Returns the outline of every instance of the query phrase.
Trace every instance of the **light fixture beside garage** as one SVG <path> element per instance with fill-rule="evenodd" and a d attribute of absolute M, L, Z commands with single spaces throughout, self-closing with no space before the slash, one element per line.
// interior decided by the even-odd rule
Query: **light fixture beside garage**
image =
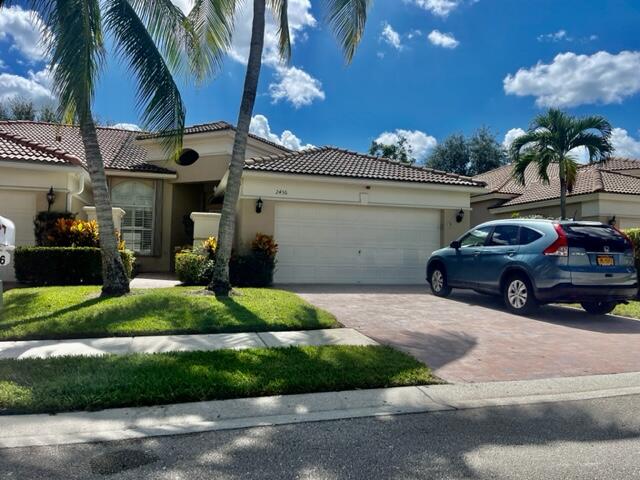
<path fill-rule="evenodd" d="M 46 196 L 48 204 L 48 210 L 50 213 L 52 205 L 55 201 L 56 195 L 54 191 L 53 186 L 51 186 Z"/>
<path fill-rule="evenodd" d="M 456 215 L 456 221 L 457 223 L 461 223 L 463 221 L 465 214 L 464 210 L 462 208 Z"/>
<path fill-rule="evenodd" d="M 260 197 L 256 202 L 256 205 L 255 210 L 257 214 L 260 214 L 262 211 L 264 203 Z"/>

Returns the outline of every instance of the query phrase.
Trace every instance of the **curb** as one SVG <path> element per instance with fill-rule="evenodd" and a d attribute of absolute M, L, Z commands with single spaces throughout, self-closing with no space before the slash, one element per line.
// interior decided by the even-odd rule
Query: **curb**
<path fill-rule="evenodd" d="M 284 424 L 416 413 L 422 413 L 583 400 L 632 395 L 640 395 L 640 373 L 563 378 L 544 380 L 474 384 L 421 386 L 239 399 L 179 404 L 155 407 L 113 409 L 96 412 L 77 412 L 52 415 L 24 415 L 0 416 L 0 449 L 110 441 Z"/>

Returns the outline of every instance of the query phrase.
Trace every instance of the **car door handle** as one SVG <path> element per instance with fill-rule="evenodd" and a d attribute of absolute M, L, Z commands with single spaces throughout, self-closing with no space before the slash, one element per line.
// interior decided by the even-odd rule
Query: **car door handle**
<path fill-rule="evenodd" d="M 514 257 L 517 252 L 515 250 L 511 250 L 507 252 L 507 255 L 510 257 Z"/>

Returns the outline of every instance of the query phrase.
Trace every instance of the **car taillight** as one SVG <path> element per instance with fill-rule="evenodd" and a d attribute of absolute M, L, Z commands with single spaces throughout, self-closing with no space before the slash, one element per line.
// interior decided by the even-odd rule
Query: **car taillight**
<path fill-rule="evenodd" d="M 558 237 L 551 245 L 544 250 L 544 255 L 548 256 L 552 256 L 567 257 L 569 253 L 568 240 L 565 232 L 560 224 L 553 224 Z"/>

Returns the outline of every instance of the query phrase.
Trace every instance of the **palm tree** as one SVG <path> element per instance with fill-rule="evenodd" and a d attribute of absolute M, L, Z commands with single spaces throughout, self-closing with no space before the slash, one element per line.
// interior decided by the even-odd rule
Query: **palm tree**
<path fill-rule="evenodd" d="M 102 295 L 121 295 L 129 291 L 129 282 L 118 251 L 109 193 L 92 110 L 95 89 L 105 60 L 105 33 L 110 34 L 117 54 L 127 62 L 137 81 L 138 103 L 142 111 L 142 120 L 145 127 L 171 132 L 164 140 L 167 152 L 177 152 L 181 145 L 185 116 L 185 111 L 180 94 L 171 74 L 171 70 L 180 68 L 181 50 L 193 48 L 197 43 L 190 39 L 189 23 L 180 10 L 167 0 L 31 0 L 30 7 L 42 18 L 43 38 L 49 54 L 53 78 L 53 88 L 59 100 L 61 114 L 65 120 L 78 122 L 91 182 L 99 227 L 103 282 Z M 8 0 L 0 0 L 0 8 L 14 2 Z"/>
<path fill-rule="evenodd" d="M 603 116 L 591 116 L 576 118 L 557 109 L 551 109 L 535 118 L 527 132 L 513 141 L 510 151 L 514 167 L 513 176 L 524 186 L 526 169 L 531 165 L 536 165 L 539 178 L 545 183 L 549 184 L 548 167 L 552 164 L 557 164 L 559 173 L 561 218 L 566 220 L 566 197 L 575 184 L 578 168 L 578 163 L 572 150 L 581 147 L 587 148 L 590 163 L 603 161 L 614 151 L 610 141 L 612 126 Z"/>
<path fill-rule="evenodd" d="M 247 144 L 247 139 L 256 96 L 262 61 L 265 27 L 265 14 L 268 6 L 272 12 L 274 17 L 279 23 L 279 53 L 282 60 L 289 61 L 291 54 L 288 19 L 288 0 L 253 0 L 252 34 L 243 92 L 237 123 L 236 131 L 220 223 L 216 262 L 211 283 L 207 288 L 220 296 L 228 296 L 231 289 L 229 281 L 229 263 L 235 230 L 236 210 L 239 194 Z M 218 59 L 222 45 L 230 41 L 236 7 L 239 2 L 235 0 L 196 0 L 194 8 L 189 15 L 200 45 L 212 44 L 213 58 Z M 347 62 L 351 61 L 363 35 L 368 9 L 373 0 L 325 0 L 327 19 L 344 51 Z M 200 63 L 204 68 L 213 63 L 209 57 Z M 201 57 L 205 49 L 201 48 L 193 50 Z"/>

